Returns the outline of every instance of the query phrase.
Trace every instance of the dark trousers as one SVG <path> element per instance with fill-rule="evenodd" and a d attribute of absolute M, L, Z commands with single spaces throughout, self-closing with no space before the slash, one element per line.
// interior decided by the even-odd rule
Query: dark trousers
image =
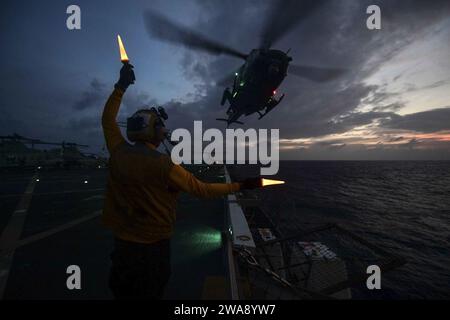
<path fill-rule="evenodd" d="M 112 264 L 109 279 L 109 286 L 113 293 L 115 299 L 162 299 L 165 287 L 169 279 L 171 271 L 170 260 L 170 240 L 164 240 L 150 244 L 145 244 L 130 242 L 115 238 L 114 245 L 114 249 L 111 255 Z"/>

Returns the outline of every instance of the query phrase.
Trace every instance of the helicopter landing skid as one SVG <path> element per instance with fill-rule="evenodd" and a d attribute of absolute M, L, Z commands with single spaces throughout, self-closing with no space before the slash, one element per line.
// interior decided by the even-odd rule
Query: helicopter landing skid
<path fill-rule="evenodd" d="M 222 107 L 225 103 L 227 101 L 231 104 L 232 99 L 232 95 L 230 91 L 229 92 L 229 88 L 226 88 L 223 93 L 222 99 L 221 102 Z"/>

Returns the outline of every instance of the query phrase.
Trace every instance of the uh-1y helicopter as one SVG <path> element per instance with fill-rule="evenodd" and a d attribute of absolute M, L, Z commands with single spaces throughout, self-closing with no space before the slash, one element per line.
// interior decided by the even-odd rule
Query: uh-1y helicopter
<path fill-rule="evenodd" d="M 327 0 L 279 0 L 273 2 L 269 15 L 265 21 L 262 36 L 262 41 L 259 48 L 252 50 L 249 54 L 245 54 L 207 38 L 196 32 L 170 21 L 165 17 L 153 11 L 148 11 L 143 15 L 149 34 L 158 39 L 165 41 L 181 44 L 196 50 L 201 50 L 213 54 L 224 54 L 244 59 L 245 63 L 234 73 L 218 83 L 233 82 L 232 91 L 228 87 L 224 91 L 221 104 L 230 103 L 227 111 L 228 119 L 216 119 L 227 122 L 227 126 L 233 123 L 243 124 L 238 119 L 243 115 L 247 116 L 254 113 L 259 113 L 259 119 L 264 117 L 282 101 L 284 94 L 277 98 L 277 89 L 286 77 L 288 73 L 319 82 L 330 80 L 342 74 L 345 69 L 335 68 L 325 68 L 310 66 L 289 64 L 293 59 L 288 55 L 290 51 L 284 52 L 279 50 L 271 49 L 272 44 L 279 39 L 299 22 L 304 19 L 319 6 Z"/>
<path fill-rule="evenodd" d="M 15 133 L 12 135 L 4 136 L 0 136 L 0 169 L 4 168 L 25 167 L 67 168 L 78 167 L 93 167 L 104 166 L 105 160 L 95 154 L 83 153 L 78 148 L 85 148 L 90 146 L 69 142 L 49 142 L 38 139 L 28 138 Z M 53 146 L 61 148 L 44 149 L 43 146 Z M 41 148 L 34 148 L 39 145 Z"/>

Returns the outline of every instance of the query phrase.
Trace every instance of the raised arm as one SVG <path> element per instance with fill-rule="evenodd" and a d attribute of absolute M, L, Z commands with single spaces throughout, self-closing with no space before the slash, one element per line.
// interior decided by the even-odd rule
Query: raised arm
<path fill-rule="evenodd" d="M 133 66 L 126 62 L 120 70 L 120 80 L 115 84 L 115 88 L 114 90 L 105 104 L 102 116 L 102 125 L 106 143 L 108 150 L 110 153 L 119 145 L 125 141 L 122 135 L 116 120 L 121 103 L 122 97 L 129 85 L 134 83 L 135 77 L 133 70 Z"/>
<path fill-rule="evenodd" d="M 120 106 L 122 97 L 124 92 L 117 88 L 115 88 L 106 103 L 103 111 L 102 120 L 102 125 L 106 143 L 108 150 L 110 153 L 119 145 L 125 141 L 122 135 L 119 127 L 116 121 L 116 119 Z"/>

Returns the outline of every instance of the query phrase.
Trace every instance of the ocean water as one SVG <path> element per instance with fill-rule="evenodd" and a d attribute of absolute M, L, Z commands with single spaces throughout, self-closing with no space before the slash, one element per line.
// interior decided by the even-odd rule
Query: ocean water
<path fill-rule="evenodd" d="M 382 275 L 382 290 L 375 292 L 364 290 L 356 290 L 355 298 L 396 299 L 450 299 L 450 161 L 325 161 L 281 161 L 279 174 L 275 177 L 286 181 L 285 185 L 265 189 L 259 193 L 265 203 L 281 216 L 280 223 L 289 224 L 292 220 L 317 223 L 334 222 L 350 230 L 382 248 L 400 255 L 406 259 L 407 263 L 398 269 Z M 254 166 L 231 168 L 232 177 L 239 178 L 255 175 L 260 171 Z"/>

